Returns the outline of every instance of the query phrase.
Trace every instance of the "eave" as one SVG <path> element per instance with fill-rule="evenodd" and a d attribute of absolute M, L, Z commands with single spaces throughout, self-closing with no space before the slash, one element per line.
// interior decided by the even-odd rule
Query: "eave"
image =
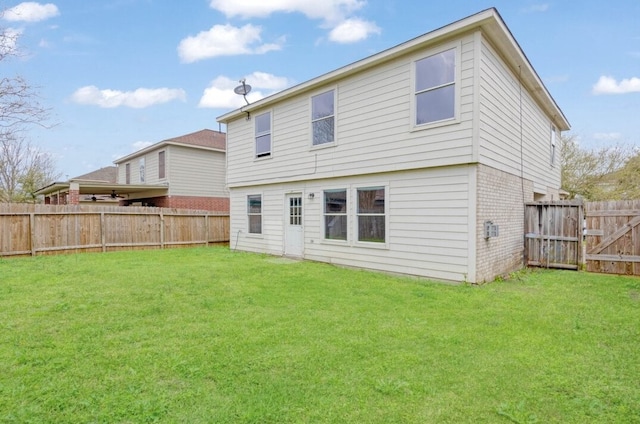
<path fill-rule="evenodd" d="M 480 30 L 498 49 L 503 58 L 522 82 L 524 87 L 530 92 L 560 130 L 570 130 L 570 124 L 544 85 L 510 31 L 495 8 L 490 8 L 430 32 L 391 48 L 305 82 L 222 115 L 217 118 L 218 122 L 226 124 L 237 119 L 244 118 L 247 112 L 251 113 L 262 108 L 269 107 L 273 104 L 335 82 L 397 58 L 437 44 L 458 36 Z"/>
<path fill-rule="evenodd" d="M 80 195 L 109 195 L 114 191 L 119 195 L 127 195 L 134 198 L 138 193 L 145 193 L 146 197 L 162 196 L 168 193 L 169 185 L 122 184 L 99 182 L 78 182 L 79 192 Z M 55 182 L 47 186 L 38 190 L 35 194 L 44 196 L 61 192 L 68 192 L 70 187 L 71 182 Z"/>
<path fill-rule="evenodd" d="M 204 146 L 195 145 L 176 142 L 168 141 L 163 141 L 147 147 L 130 154 L 117 159 L 112 163 L 117 164 L 123 163 L 144 155 L 150 152 L 161 149 L 167 146 L 176 146 L 209 151 L 215 152 L 226 153 L 226 151 L 221 149 Z"/>

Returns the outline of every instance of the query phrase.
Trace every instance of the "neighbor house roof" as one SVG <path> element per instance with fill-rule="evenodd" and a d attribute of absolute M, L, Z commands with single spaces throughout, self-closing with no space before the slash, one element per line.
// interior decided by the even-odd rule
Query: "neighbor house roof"
<path fill-rule="evenodd" d="M 115 183 L 117 180 L 117 173 L 118 168 L 115 166 L 107 166 L 80 176 L 75 177 L 70 179 L 70 181 L 83 181 L 102 182 Z"/>
<path fill-rule="evenodd" d="M 226 134 L 221 132 L 208 129 L 204 129 L 199 131 L 161 141 L 123 157 L 122 157 L 113 162 L 119 164 L 138 156 L 142 155 L 167 145 L 179 145 L 218 151 L 222 152 L 226 152 Z"/>
<path fill-rule="evenodd" d="M 218 122 L 226 123 L 239 118 L 252 111 L 269 106 L 275 103 L 318 88 L 322 85 L 330 84 L 349 76 L 382 64 L 404 55 L 441 43 L 454 37 L 474 31 L 481 30 L 497 49 L 507 64 L 519 78 L 522 84 L 537 101 L 561 131 L 570 129 L 570 125 L 567 119 L 546 88 L 512 34 L 495 8 L 490 8 L 440 28 L 381 52 L 275 94 L 225 114 L 217 118 Z"/>

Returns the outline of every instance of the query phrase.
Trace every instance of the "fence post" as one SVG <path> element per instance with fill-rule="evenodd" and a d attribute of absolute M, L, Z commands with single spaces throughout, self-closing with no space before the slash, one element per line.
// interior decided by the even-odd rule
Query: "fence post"
<path fill-rule="evenodd" d="M 100 224 L 101 232 L 101 236 L 102 252 L 106 252 L 106 231 L 105 227 L 106 223 L 105 213 L 102 211 L 100 214 L 100 220 L 101 226 Z"/>
<path fill-rule="evenodd" d="M 164 249 L 165 245 L 165 241 L 164 222 L 164 217 L 162 209 L 161 209 L 159 213 L 160 221 L 160 243 L 161 249 Z"/>
<path fill-rule="evenodd" d="M 36 255 L 35 237 L 36 233 L 35 232 L 35 212 L 34 214 L 33 212 L 29 214 L 30 226 L 30 239 L 31 255 L 34 256 Z"/>
<path fill-rule="evenodd" d="M 204 216 L 205 220 L 205 247 L 209 245 L 209 214 L 205 214 Z"/>

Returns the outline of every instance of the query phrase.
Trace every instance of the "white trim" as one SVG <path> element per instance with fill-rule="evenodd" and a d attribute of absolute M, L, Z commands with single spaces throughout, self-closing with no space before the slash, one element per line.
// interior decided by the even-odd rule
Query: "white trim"
<path fill-rule="evenodd" d="M 257 192 L 247 192 L 244 198 L 245 203 L 246 231 L 247 237 L 264 238 L 264 196 L 263 192 L 255 193 Z M 250 214 L 249 209 L 249 196 L 260 196 L 261 207 L 260 211 L 261 223 L 260 233 L 254 233 L 250 231 L 250 225 L 249 218 Z M 258 215 L 254 213 L 253 216 Z"/>
<path fill-rule="evenodd" d="M 353 228 L 351 245 L 357 247 L 381 249 L 389 249 L 389 182 L 378 184 L 351 184 L 351 191 L 353 199 L 352 204 Z M 379 242 L 359 241 L 357 232 L 358 228 L 358 219 L 359 215 L 358 210 L 358 200 L 357 198 L 358 190 L 365 189 L 378 189 L 380 188 L 384 189 L 385 199 L 384 197 L 385 234 L 385 242 Z"/>
<path fill-rule="evenodd" d="M 338 87 L 335 85 L 329 87 L 325 87 L 321 90 L 318 90 L 310 94 L 308 99 L 309 109 L 308 121 L 309 129 L 309 142 L 310 150 L 315 150 L 320 148 L 333 147 L 337 146 L 338 134 Z M 313 144 L 313 101 L 314 96 L 315 97 L 329 92 L 333 90 L 333 141 L 319 144 Z"/>
<path fill-rule="evenodd" d="M 269 109 L 258 114 L 254 116 L 253 123 L 253 131 L 254 153 L 254 160 L 261 160 L 273 157 L 273 144 L 274 139 L 273 134 L 273 110 Z M 270 139 L 269 152 L 263 154 L 259 157 L 257 150 L 257 141 L 258 135 L 256 126 L 257 118 L 269 113 L 269 129 L 268 134 L 270 135 Z M 264 132 L 259 135 L 263 136 L 267 134 L 267 132 Z"/>
<path fill-rule="evenodd" d="M 350 211 L 351 205 L 350 192 L 351 192 L 349 183 L 341 186 L 335 186 L 334 188 L 324 187 L 321 190 L 321 195 L 320 222 L 321 228 L 320 235 L 321 237 L 320 242 L 322 243 L 340 245 L 349 245 L 349 241 L 352 234 L 351 225 L 352 217 Z M 326 235 L 325 216 L 326 218 L 325 207 L 325 191 L 340 191 L 345 190 L 345 199 L 347 203 L 344 215 L 346 217 L 347 225 L 347 236 L 345 240 L 337 239 L 328 239 Z"/>
<path fill-rule="evenodd" d="M 552 122 L 550 125 L 550 165 L 553 169 L 556 165 L 558 152 L 557 139 L 557 132 L 556 127 Z"/>
<path fill-rule="evenodd" d="M 440 45 L 433 49 L 425 51 L 411 57 L 410 64 L 410 103 L 411 111 L 409 127 L 409 132 L 420 131 L 460 123 L 461 83 L 461 61 L 462 39 L 456 41 L 447 43 Z M 416 123 L 416 63 L 421 60 L 452 49 L 454 50 L 455 58 L 454 93 L 454 117 L 419 125 Z"/>
<path fill-rule="evenodd" d="M 477 268 L 477 239 L 478 233 L 477 222 L 478 204 L 477 206 L 478 188 L 478 165 L 467 165 L 468 171 L 468 184 L 469 188 L 468 201 L 468 212 L 467 216 L 468 222 L 468 251 L 467 270 L 466 281 L 471 282 L 476 282 Z"/>

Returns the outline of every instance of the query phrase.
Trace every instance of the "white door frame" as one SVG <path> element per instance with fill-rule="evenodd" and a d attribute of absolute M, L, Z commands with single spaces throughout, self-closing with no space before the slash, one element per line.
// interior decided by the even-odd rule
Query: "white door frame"
<path fill-rule="evenodd" d="M 296 192 L 294 193 L 287 193 L 285 196 L 284 221 L 284 255 L 288 256 L 303 257 L 304 247 L 304 200 L 302 192 Z"/>

